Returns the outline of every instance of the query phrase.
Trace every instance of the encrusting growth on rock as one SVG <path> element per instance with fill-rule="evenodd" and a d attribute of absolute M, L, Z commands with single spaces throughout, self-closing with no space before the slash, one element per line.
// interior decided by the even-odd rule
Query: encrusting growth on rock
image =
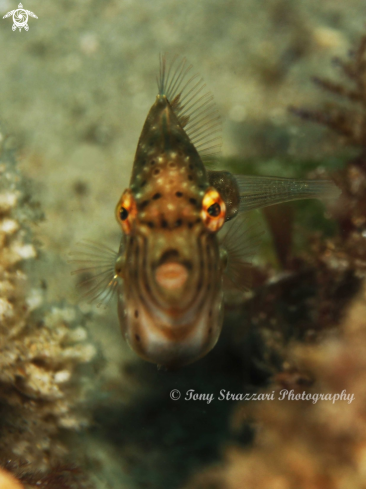
<path fill-rule="evenodd" d="M 33 287 L 25 269 L 26 262 L 37 258 L 37 248 L 32 242 L 31 223 L 40 219 L 41 212 L 28 193 L 27 186 L 17 167 L 13 151 L 7 147 L 8 139 L 0 130 L 0 464 L 22 479 L 21 474 L 46 473 L 61 464 L 68 452 L 68 448 L 57 439 L 59 430 L 78 430 L 89 423 L 87 417 L 81 410 L 81 405 L 85 400 L 88 387 L 86 374 L 78 373 L 78 366 L 92 362 L 96 355 L 96 347 L 87 341 L 87 333 L 77 309 L 71 306 L 50 304 L 45 301 L 43 289 Z"/>

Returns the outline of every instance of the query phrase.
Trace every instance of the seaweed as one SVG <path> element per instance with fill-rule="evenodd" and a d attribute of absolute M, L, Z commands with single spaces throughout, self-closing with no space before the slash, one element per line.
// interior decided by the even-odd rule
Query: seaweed
<path fill-rule="evenodd" d="M 333 61 L 340 71 L 343 78 L 340 82 L 314 76 L 313 81 L 329 95 L 333 95 L 340 100 L 325 104 L 320 109 L 289 107 L 291 112 L 303 119 L 323 125 L 339 136 L 343 144 L 357 149 L 357 156 L 347 163 L 345 167 L 335 173 L 334 177 L 343 194 L 337 208 L 333 214 L 340 224 L 341 237 L 345 239 L 351 236 L 354 231 L 361 233 L 366 232 L 366 33 L 359 40 L 354 49 L 350 51 L 347 61 L 336 57 Z"/>

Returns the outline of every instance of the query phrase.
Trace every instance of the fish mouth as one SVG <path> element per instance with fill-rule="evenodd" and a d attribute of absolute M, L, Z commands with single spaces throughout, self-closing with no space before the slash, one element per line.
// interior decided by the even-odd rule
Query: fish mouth
<path fill-rule="evenodd" d="M 155 279 L 158 285 L 165 289 L 170 290 L 175 290 L 183 287 L 187 280 L 188 276 L 188 272 L 187 268 L 183 265 L 179 263 L 166 263 L 159 266 L 155 271 Z"/>
<path fill-rule="evenodd" d="M 189 271 L 192 267 L 191 263 L 186 261 L 182 262 L 179 258 L 180 256 L 178 251 L 172 249 L 165 252 L 164 253 L 158 263 L 154 273 L 155 279 L 157 284 L 164 289 L 167 290 L 175 291 L 182 288 L 186 283 L 189 275 Z"/>

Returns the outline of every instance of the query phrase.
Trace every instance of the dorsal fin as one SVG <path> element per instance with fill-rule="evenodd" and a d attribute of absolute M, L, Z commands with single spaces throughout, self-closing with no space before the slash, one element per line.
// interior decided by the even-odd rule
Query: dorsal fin
<path fill-rule="evenodd" d="M 202 160 L 206 164 L 211 162 L 221 155 L 222 138 L 221 137 L 221 120 L 216 105 L 213 100 L 213 95 L 206 91 L 206 86 L 203 80 L 199 75 L 192 72 L 192 66 L 187 61 L 185 57 L 176 56 L 168 63 L 165 55 L 160 55 L 160 70 L 158 79 L 157 79 L 159 94 L 166 96 L 181 125 L 194 145 Z"/>

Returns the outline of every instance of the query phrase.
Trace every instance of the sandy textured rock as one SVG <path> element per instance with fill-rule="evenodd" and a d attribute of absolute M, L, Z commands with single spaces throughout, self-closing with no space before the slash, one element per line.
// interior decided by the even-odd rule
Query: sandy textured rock
<path fill-rule="evenodd" d="M 96 347 L 90 343 L 81 315 L 73 306 L 51 304 L 46 301 L 44 289 L 33 287 L 26 264 L 37 258 L 37 247 L 32 241 L 31 225 L 42 217 L 38 207 L 27 190 L 27 185 L 18 170 L 13 153 L 4 142 L 0 156 L 0 292 L 0 392 L 1 414 L 0 441 L 0 464 L 7 464 L 11 461 L 14 467 L 27 467 L 27 473 L 47 472 L 52 465 L 61 463 L 68 450 L 56 437 L 60 429 L 78 430 L 87 424 L 89 417 L 77 408 L 84 400 L 88 389 L 85 375 L 81 376 L 77 373 L 79 365 L 91 363 L 96 355 Z"/>

